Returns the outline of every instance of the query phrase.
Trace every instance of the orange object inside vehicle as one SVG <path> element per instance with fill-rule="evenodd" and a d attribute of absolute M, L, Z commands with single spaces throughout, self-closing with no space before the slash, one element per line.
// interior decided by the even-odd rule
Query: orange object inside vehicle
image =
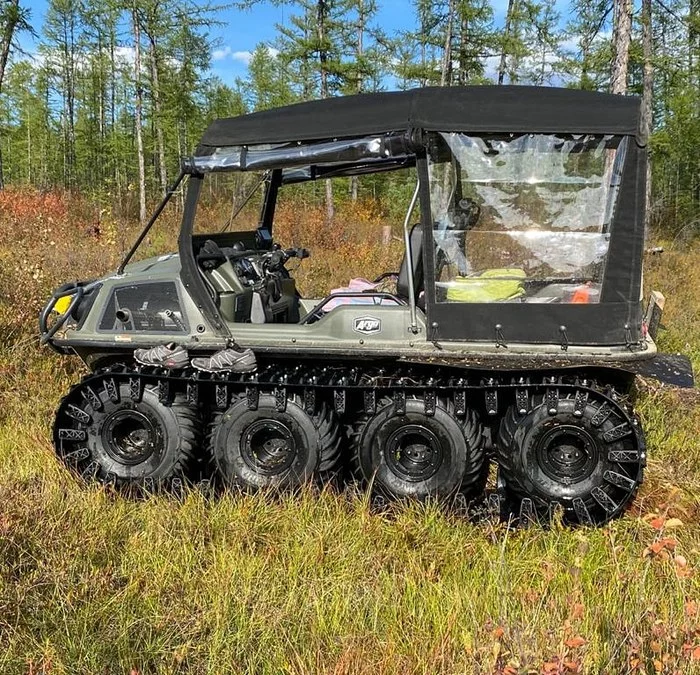
<path fill-rule="evenodd" d="M 577 288 L 574 292 L 571 301 L 572 304 L 582 304 L 590 302 L 590 285 L 584 285 Z"/>

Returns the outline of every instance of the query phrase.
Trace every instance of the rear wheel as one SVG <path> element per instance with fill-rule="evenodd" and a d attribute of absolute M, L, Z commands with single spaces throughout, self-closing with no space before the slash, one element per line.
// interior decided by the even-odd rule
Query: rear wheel
<path fill-rule="evenodd" d="M 85 478 L 121 485 L 149 483 L 158 484 L 177 478 L 184 478 L 193 457 L 199 433 L 199 425 L 194 412 L 178 396 L 169 406 L 160 401 L 157 387 L 147 386 L 135 396 L 130 384 L 117 382 L 108 375 L 100 380 L 91 379 L 79 385 L 63 400 L 57 413 L 54 431 L 54 442 L 58 454 L 69 467 Z"/>
<path fill-rule="evenodd" d="M 509 512 L 517 517 L 535 517 L 546 521 L 557 507 L 562 507 L 565 523 L 573 524 L 600 525 L 617 516 L 633 497 L 641 481 L 645 459 L 644 440 L 636 418 L 629 418 L 616 403 L 593 392 L 582 392 L 551 402 L 546 402 L 543 396 L 531 397 L 530 410 L 521 415 L 515 406 L 509 409 L 500 426 L 497 454 L 499 471 Z"/>
<path fill-rule="evenodd" d="M 474 417 L 468 414 L 462 422 L 454 417 L 451 403 L 438 400 L 432 415 L 426 413 L 424 399 L 416 398 L 407 400 L 403 414 L 397 414 L 394 402 L 388 397 L 381 401 L 375 414 L 363 417 L 355 426 L 353 437 L 353 463 L 356 472 L 363 481 L 371 486 L 374 492 L 393 498 L 411 498 L 422 500 L 433 497 L 442 500 L 461 492 L 470 497 L 482 491 L 485 474 L 486 460 L 481 441 L 481 430 Z"/>
<path fill-rule="evenodd" d="M 279 409 L 277 398 L 270 394 L 260 394 L 256 410 L 250 409 L 246 399 L 236 400 L 226 411 L 215 416 L 210 429 L 209 447 L 219 471 L 228 485 L 246 489 L 274 488 L 281 489 L 298 487 L 309 480 L 320 463 L 321 434 L 313 415 L 308 414 L 296 398 L 287 400 L 283 410 Z"/>

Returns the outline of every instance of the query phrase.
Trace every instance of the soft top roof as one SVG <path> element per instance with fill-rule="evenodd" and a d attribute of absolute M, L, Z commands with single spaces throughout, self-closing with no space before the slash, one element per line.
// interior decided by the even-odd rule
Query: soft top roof
<path fill-rule="evenodd" d="M 399 92 L 387 92 L 338 97 L 301 103 L 212 122 L 205 132 L 199 148 L 282 143 L 356 137 L 368 134 L 419 129 L 430 131 L 484 133 L 521 132 L 544 133 L 575 133 L 636 135 L 638 130 L 639 99 L 597 92 L 560 88 L 521 86 L 430 87 Z"/>

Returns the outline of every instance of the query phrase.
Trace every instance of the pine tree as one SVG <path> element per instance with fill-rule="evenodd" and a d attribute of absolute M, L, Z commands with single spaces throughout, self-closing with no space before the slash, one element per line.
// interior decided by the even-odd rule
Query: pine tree
<path fill-rule="evenodd" d="M 261 43 L 254 50 L 248 68 L 248 74 L 246 80 L 239 81 L 239 87 L 245 98 L 247 108 L 251 110 L 263 110 L 293 103 L 296 97 L 289 82 L 290 75 L 284 61 L 274 49 L 265 44 Z"/>
<path fill-rule="evenodd" d="M 44 25 L 45 40 L 43 54 L 62 100 L 61 124 L 63 132 L 63 182 L 65 187 L 75 187 L 75 178 L 76 141 L 75 134 L 76 110 L 76 90 L 79 64 L 81 57 L 81 46 L 82 29 L 80 0 L 50 0 Z"/>
<path fill-rule="evenodd" d="M 280 50 L 280 54 L 292 73 L 296 72 L 295 80 L 300 89 L 301 98 L 305 100 L 313 98 L 327 98 L 336 94 L 342 86 L 342 69 L 340 57 L 339 25 L 337 12 L 338 7 L 333 0 L 300 0 L 298 7 L 301 12 L 291 16 L 291 27 L 279 27 L 281 35 L 277 45 Z M 334 207 L 332 181 L 326 180 L 325 185 L 326 217 L 329 222 L 334 217 Z"/>
<path fill-rule="evenodd" d="M 603 88 L 609 79 L 610 47 L 609 41 L 605 39 L 604 32 L 610 21 L 612 8 L 608 0 L 572 0 L 570 19 L 567 24 L 566 34 L 571 37 L 569 41 L 575 43 L 575 47 L 562 50 L 562 59 L 559 65 L 563 74 L 570 79 L 572 85 L 582 89 L 595 90 Z"/>
<path fill-rule="evenodd" d="M 9 60 L 10 52 L 14 43 L 16 34 L 22 31 L 31 31 L 29 20 L 29 10 L 20 6 L 19 0 L 0 0 L 0 92 L 1 92 L 6 69 Z"/>
<path fill-rule="evenodd" d="M 21 7 L 18 0 L 0 0 L 0 93 L 2 93 L 3 83 L 8 62 L 11 50 L 13 46 L 16 34 L 22 31 L 31 30 L 29 23 L 29 11 Z M 4 184 L 4 176 L 2 147 L 0 145 L 0 189 L 2 189 Z"/>

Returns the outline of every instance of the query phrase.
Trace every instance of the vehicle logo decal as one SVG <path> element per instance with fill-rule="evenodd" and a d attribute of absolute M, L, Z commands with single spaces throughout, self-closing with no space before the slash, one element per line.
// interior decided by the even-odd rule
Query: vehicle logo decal
<path fill-rule="evenodd" d="M 353 326 L 353 331 L 368 335 L 382 332 L 381 331 L 381 320 L 377 318 L 369 316 L 362 316 L 354 319 Z"/>

